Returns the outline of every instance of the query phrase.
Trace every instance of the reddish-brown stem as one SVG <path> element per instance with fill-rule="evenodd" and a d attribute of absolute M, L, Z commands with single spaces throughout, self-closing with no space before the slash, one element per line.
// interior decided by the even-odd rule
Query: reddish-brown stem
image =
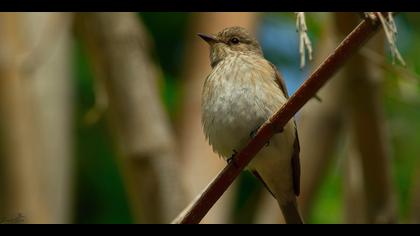
<path fill-rule="evenodd" d="M 342 65 L 364 45 L 364 43 L 372 37 L 378 28 L 378 23 L 371 20 L 367 19 L 361 22 L 341 43 L 335 50 L 310 76 L 281 109 L 274 114 L 259 130 L 254 138 L 235 156 L 235 160 L 229 163 L 206 188 L 172 223 L 189 224 L 198 224 L 210 209 L 226 190 L 245 167 L 278 130 L 285 126 L 288 121 L 302 108 L 304 104 L 312 98 L 316 93 L 339 69 Z"/>

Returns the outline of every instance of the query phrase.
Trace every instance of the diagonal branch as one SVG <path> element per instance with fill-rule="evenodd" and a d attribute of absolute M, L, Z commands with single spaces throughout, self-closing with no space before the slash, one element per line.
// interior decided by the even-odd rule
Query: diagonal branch
<path fill-rule="evenodd" d="M 374 21 L 370 19 L 365 19 L 348 35 L 336 49 L 311 75 L 292 97 L 261 127 L 255 137 L 236 155 L 235 160 L 229 163 L 206 188 L 172 223 L 190 224 L 199 223 L 205 215 L 240 173 L 278 130 L 279 130 L 302 108 L 305 103 L 315 96 L 316 92 L 338 71 L 343 64 L 363 46 L 365 42 L 371 38 L 378 29 L 378 21 Z"/>

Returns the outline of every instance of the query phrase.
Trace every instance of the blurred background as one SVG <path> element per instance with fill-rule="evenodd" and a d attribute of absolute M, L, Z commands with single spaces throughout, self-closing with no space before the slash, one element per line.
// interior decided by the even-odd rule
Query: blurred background
<path fill-rule="evenodd" d="M 284 76 L 290 95 L 361 20 L 361 13 L 306 13 L 308 32 L 314 51 L 314 59 L 301 71 L 295 13 L 282 13 L 0 13 L 0 215 L 1 223 L 22 215 L 25 223 L 168 223 L 201 192 L 225 165 L 205 141 L 200 122 L 201 89 L 205 78 L 210 71 L 208 46 L 195 33 L 216 33 L 226 27 L 237 25 L 245 27 L 257 37 L 261 44 L 266 58 L 275 64 Z M 398 30 L 397 45 L 408 66 L 394 65 L 383 33 L 378 34 L 339 71 L 318 93 L 321 101 L 312 99 L 296 116 L 301 144 L 302 177 L 301 182 L 300 209 L 306 223 L 420 223 L 420 59 L 420 33 L 417 29 L 420 22 L 420 15 L 416 13 L 400 13 L 395 17 Z M 283 219 L 275 201 L 252 175 L 244 171 L 205 217 L 201 223 L 282 223 Z"/>

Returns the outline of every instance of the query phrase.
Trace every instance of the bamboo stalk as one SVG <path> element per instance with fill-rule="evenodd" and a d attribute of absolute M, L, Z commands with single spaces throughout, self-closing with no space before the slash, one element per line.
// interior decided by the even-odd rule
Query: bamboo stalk
<path fill-rule="evenodd" d="M 51 221 L 51 217 L 46 200 L 42 196 L 40 171 L 36 167 L 40 157 L 40 151 L 37 137 L 36 124 L 31 115 L 31 110 L 33 104 L 28 93 L 29 91 L 27 86 L 24 82 L 25 77 L 22 71 L 21 63 L 22 56 L 27 48 L 23 40 L 22 25 L 22 13 L 0 13 L 0 82 L 0 125 L 1 139 L 4 143 L 3 147 L 5 148 L 2 160 L 5 181 L 1 191 L 5 196 L 4 208 L 6 217 L 11 218 L 22 215 L 24 223 L 47 223 Z"/>
<path fill-rule="evenodd" d="M 348 64 L 344 69 L 346 77 L 346 82 L 348 107 L 347 120 L 350 125 L 352 135 L 352 139 L 360 154 L 364 183 L 367 212 L 367 223 L 395 223 L 397 219 L 396 212 L 396 204 L 391 175 L 389 144 L 384 121 L 383 108 L 381 104 L 382 92 L 380 85 L 384 75 L 382 70 L 372 64 L 359 54 L 350 60 Z M 358 18 L 354 13 L 336 13 L 335 17 L 337 25 L 337 31 L 344 35 L 357 22 Z M 384 38 L 382 34 L 372 39 L 367 46 L 378 52 L 384 53 Z"/>
<path fill-rule="evenodd" d="M 86 13 L 78 15 L 78 23 L 96 75 L 104 85 L 108 98 L 112 125 L 115 131 L 122 168 L 126 183 L 126 187 L 132 204 L 132 210 L 138 223 L 162 223 L 169 222 L 181 208 L 185 201 L 177 160 L 177 152 L 170 126 L 157 90 L 155 68 L 148 55 L 149 46 L 147 35 L 135 13 Z"/>
<path fill-rule="evenodd" d="M 72 199 L 72 170 L 73 147 L 72 143 L 73 93 L 71 66 L 71 45 L 72 39 L 71 35 L 72 17 L 71 13 L 26 13 L 22 15 L 23 27 L 25 31 L 25 44 L 30 46 L 30 50 L 25 56 L 22 65 L 26 79 L 25 83 L 28 88 L 29 95 L 33 104 L 31 111 L 34 124 L 37 128 L 39 148 L 42 153 L 34 166 L 40 172 L 41 190 L 44 200 L 48 205 L 48 209 L 51 216 L 49 223 L 70 223 L 71 219 Z"/>

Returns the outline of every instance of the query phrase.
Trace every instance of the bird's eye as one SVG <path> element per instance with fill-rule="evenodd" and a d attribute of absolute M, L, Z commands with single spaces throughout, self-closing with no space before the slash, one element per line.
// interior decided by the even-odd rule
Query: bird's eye
<path fill-rule="evenodd" d="M 238 44 L 239 43 L 239 39 L 235 37 L 233 38 L 229 41 L 233 44 Z"/>

